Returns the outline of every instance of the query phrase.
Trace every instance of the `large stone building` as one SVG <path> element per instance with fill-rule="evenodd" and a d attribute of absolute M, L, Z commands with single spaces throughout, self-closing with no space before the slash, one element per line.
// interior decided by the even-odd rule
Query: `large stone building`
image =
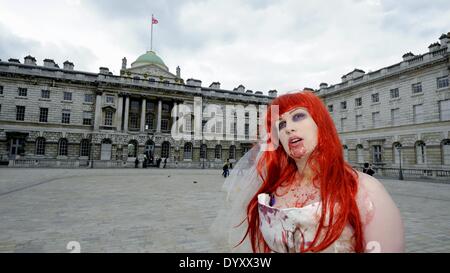
<path fill-rule="evenodd" d="M 449 77 L 450 33 L 441 35 L 438 42 L 431 44 L 427 53 L 415 55 L 410 52 L 403 55 L 403 61 L 381 69 L 367 73 L 360 69 L 356 69 L 342 77 L 342 83 L 329 86 L 324 82 L 316 92 L 325 102 L 339 132 L 343 144 L 344 154 L 348 162 L 355 166 L 361 166 L 365 162 L 370 162 L 383 174 L 399 174 L 400 163 L 405 170 L 405 175 L 446 177 L 450 176 L 450 98 Z"/>
<path fill-rule="evenodd" d="M 53 60 L 45 59 L 42 66 L 37 65 L 34 57 L 28 55 L 21 64 L 18 59 L 0 60 L 0 158 L 3 163 L 12 166 L 54 166 L 133 167 L 137 157 L 142 163 L 144 155 L 155 164 L 158 158 L 167 158 L 167 167 L 220 167 L 228 157 L 232 162 L 238 159 L 252 146 L 252 141 L 249 137 L 249 116 L 245 122 L 245 136 L 233 140 L 179 139 L 173 139 L 171 132 L 172 125 L 180 121 L 171 114 L 177 113 L 179 105 L 185 105 L 194 108 L 195 104 L 203 109 L 207 105 L 215 104 L 222 108 L 228 105 L 239 105 L 243 107 L 267 105 L 276 94 L 275 90 L 270 90 L 268 96 L 259 91 L 254 92 L 241 85 L 231 91 L 221 89 L 219 82 L 214 82 L 208 87 L 202 87 L 201 81 L 193 79 L 182 80 L 179 66 L 173 75 L 160 57 L 151 50 L 138 57 L 128 68 L 126 57 L 122 61 L 121 75 L 113 75 L 108 68 L 101 67 L 99 73 L 91 73 L 74 70 L 74 64 L 66 60 L 61 69 Z M 185 120 L 181 128 L 187 132 L 195 126 L 205 124 L 206 120 L 200 122 L 194 118 Z M 224 134 L 225 123 L 217 122 L 213 129 L 216 134 Z M 236 134 L 241 125 L 234 124 L 234 128 L 229 129 Z"/>

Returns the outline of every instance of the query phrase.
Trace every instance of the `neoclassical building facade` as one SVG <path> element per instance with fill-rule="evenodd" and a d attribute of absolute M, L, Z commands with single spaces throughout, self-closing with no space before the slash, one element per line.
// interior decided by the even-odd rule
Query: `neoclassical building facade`
<path fill-rule="evenodd" d="M 113 75 L 108 68 L 101 67 L 98 74 L 74 70 L 73 62 L 65 61 L 62 68 L 51 59 L 45 59 L 42 66 L 37 64 L 35 57 L 27 56 L 22 64 L 18 59 L 0 60 L 0 161 L 11 166 L 62 167 L 90 166 L 95 167 L 134 167 L 137 158 L 141 167 L 144 157 L 155 164 L 158 158 L 166 159 L 167 167 L 220 167 L 227 158 L 232 162 L 238 160 L 252 145 L 254 141 L 249 136 L 249 116 L 245 116 L 245 131 L 242 137 L 231 140 L 198 138 L 194 139 L 173 139 L 171 132 L 172 126 L 180 119 L 173 115 L 182 104 L 194 108 L 198 105 L 202 110 L 208 105 L 214 104 L 221 108 L 231 105 L 260 107 L 268 104 L 277 94 L 276 90 L 269 91 L 269 95 L 265 95 L 260 91 L 247 90 L 241 85 L 233 90 L 220 89 L 220 83 L 214 82 L 208 87 L 203 87 L 200 80 L 189 79 L 185 82 L 181 77 L 179 66 L 173 75 L 161 58 L 151 50 L 140 56 L 128 67 L 126 57 L 122 61 L 120 75 Z M 206 119 L 200 122 L 194 118 L 184 120 L 181 129 L 188 131 L 197 124 L 205 125 Z M 215 134 L 221 135 L 225 133 L 225 123 L 218 121 L 213 129 Z M 229 128 L 235 134 L 240 125 Z"/>
<path fill-rule="evenodd" d="M 319 89 L 315 91 L 325 102 L 339 132 L 343 146 L 345 157 L 350 164 L 361 167 L 364 162 L 372 163 L 383 174 L 397 174 L 401 164 L 407 175 L 433 177 L 450 177 L 450 96 L 449 77 L 450 33 L 440 35 L 439 41 L 431 44 L 428 52 L 416 55 L 410 52 L 404 54 L 401 62 L 367 73 L 360 69 L 356 69 L 342 77 L 342 82 L 329 86 L 325 83 L 321 84 Z"/>

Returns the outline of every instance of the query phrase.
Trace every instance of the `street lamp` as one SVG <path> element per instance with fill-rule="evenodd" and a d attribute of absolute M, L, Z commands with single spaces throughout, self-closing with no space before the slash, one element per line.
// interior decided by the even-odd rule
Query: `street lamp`
<path fill-rule="evenodd" d="M 399 180 L 404 180 L 402 169 L 402 153 L 401 155 L 402 146 L 399 142 L 396 146 L 396 148 L 399 152 Z"/>

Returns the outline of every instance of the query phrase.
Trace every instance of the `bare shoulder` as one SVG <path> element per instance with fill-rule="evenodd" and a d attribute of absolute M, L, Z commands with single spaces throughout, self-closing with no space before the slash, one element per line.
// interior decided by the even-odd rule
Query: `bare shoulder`
<path fill-rule="evenodd" d="M 357 204 L 359 208 L 362 218 L 363 222 L 367 224 L 373 219 L 375 211 L 375 207 L 379 204 L 387 201 L 392 204 L 393 202 L 389 194 L 383 185 L 379 180 L 374 177 L 364 173 L 357 171 L 358 177 L 358 192 L 356 198 Z"/>

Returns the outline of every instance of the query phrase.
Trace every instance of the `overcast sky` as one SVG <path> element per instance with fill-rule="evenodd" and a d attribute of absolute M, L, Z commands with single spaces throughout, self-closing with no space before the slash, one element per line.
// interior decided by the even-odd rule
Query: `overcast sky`
<path fill-rule="evenodd" d="M 150 24 L 152 12 L 159 22 L 154 28 L 153 48 L 174 74 L 176 66 L 181 66 L 181 75 L 183 79 L 193 78 L 201 80 L 204 87 L 215 81 L 219 81 L 224 89 L 232 89 L 240 84 L 254 91 L 263 91 L 266 95 L 268 90 L 275 89 L 282 93 L 305 87 L 317 88 L 322 81 L 331 84 L 339 83 L 341 76 L 356 68 L 371 71 L 399 62 L 403 54 L 410 51 L 416 54 L 428 52 L 428 44 L 438 41 L 439 36 L 450 31 L 450 0 L 342 0 L 338 1 L 322 0 L 206 0 L 158 0 L 127 1 L 117 0 L 38 0 L 0 0 L 0 59 L 18 58 L 22 63 L 25 56 L 30 55 L 35 56 L 40 66 L 45 58 L 53 59 L 61 66 L 66 59 L 75 63 L 75 69 L 97 73 L 100 66 L 106 66 L 115 74 L 119 74 L 122 58 L 127 57 L 129 65 L 140 55 L 150 48 Z"/>

